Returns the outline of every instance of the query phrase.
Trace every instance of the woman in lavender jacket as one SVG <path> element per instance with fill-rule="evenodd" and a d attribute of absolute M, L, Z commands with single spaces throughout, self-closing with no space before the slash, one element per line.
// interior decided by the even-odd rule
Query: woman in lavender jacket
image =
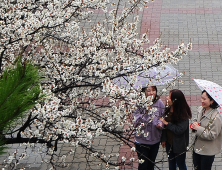
<path fill-rule="evenodd" d="M 156 86 L 148 86 L 150 87 L 143 88 L 141 92 L 145 92 L 145 97 L 152 96 L 153 98 L 153 103 L 152 108 L 156 108 L 155 112 L 151 114 L 147 114 L 148 111 L 144 108 L 143 107 L 139 108 L 133 112 L 133 115 L 135 120 L 134 125 L 136 129 L 135 138 L 135 144 L 138 157 L 139 160 L 144 160 L 144 162 L 143 163 L 139 163 L 138 170 L 153 170 L 154 168 L 155 161 L 159 148 L 162 130 L 162 122 L 158 119 L 163 116 L 164 109 L 165 107 L 163 103 L 157 94 L 157 90 Z"/>

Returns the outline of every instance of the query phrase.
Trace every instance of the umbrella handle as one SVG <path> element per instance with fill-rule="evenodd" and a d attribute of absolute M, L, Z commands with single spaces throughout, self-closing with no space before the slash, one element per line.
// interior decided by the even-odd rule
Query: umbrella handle
<path fill-rule="evenodd" d="M 190 124 L 190 129 L 194 129 L 192 127 L 193 123 Z M 200 125 L 200 123 L 197 124 Z"/>

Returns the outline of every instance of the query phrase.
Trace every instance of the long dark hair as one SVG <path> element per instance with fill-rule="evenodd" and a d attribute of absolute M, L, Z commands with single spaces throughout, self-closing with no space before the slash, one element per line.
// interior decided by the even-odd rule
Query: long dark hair
<path fill-rule="evenodd" d="M 151 86 L 156 92 L 156 94 L 153 100 L 153 104 L 154 103 L 160 98 L 157 94 L 157 87 L 155 86 Z M 141 91 L 145 93 L 145 91 L 147 87 L 143 87 Z"/>
<path fill-rule="evenodd" d="M 188 105 L 184 95 L 181 91 L 177 89 L 174 89 L 170 91 L 171 95 L 172 106 L 170 106 L 174 108 L 173 109 L 172 122 L 178 122 L 182 120 L 191 119 L 192 115 L 190 108 Z"/>
<path fill-rule="evenodd" d="M 202 93 L 202 95 L 205 91 L 206 93 L 207 95 L 211 102 L 212 100 L 213 102 L 214 103 L 210 104 L 210 108 L 215 109 L 219 107 L 218 103 L 206 92 L 206 90 L 203 90 Z"/>

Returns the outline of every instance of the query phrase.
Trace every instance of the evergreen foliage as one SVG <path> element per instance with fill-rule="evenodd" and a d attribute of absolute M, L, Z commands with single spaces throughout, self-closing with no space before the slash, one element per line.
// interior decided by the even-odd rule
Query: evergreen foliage
<path fill-rule="evenodd" d="M 2 140 L 3 140 L 4 136 L 4 132 L 10 124 L 14 123 L 22 117 L 25 116 L 25 113 L 34 106 L 37 100 L 41 97 L 40 94 L 41 90 L 40 86 L 40 82 L 41 76 L 39 72 L 37 67 L 32 64 L 28 62 L 21 63 L 21 58 L 19 56 L 14 68 L 7 68 L 2 74 L 0 81 L 0 94 L 1 92 L 0 99 L 0 136 Z M 3 153 L 4 146 L 0 147 L 0 152 Z M 4 145 L 4 141 L 2 141 L 0 141 L 0 145 Z"/>

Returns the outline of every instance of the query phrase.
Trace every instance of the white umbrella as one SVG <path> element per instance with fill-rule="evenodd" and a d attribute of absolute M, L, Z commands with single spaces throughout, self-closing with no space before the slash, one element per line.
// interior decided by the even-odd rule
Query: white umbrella
<path fill-rule="evenodd" d="M 147 87 L 148 84 L 150 86 L 163 85 L 172 81 L 173 80 L 174 80 L 180 75 L 177 69 L 175 69 L 172 65 L 168 64 L 164 67 L 164 68 L 160 66 L 151 68 L 150 69 L 146 71 L 142 71 L 135 77 L 136 79 L 132 86 L 137 89 L 139 86 L 146 87 Z M 124 77 L 119 77 L 113 80 L 114 83 L 121 87 L 129 87 L 132 79 L 134 77 L 126 76 L 122 76 Z M 129 72 L 134 70 L 136 68 L 132 67 L 130 68 L 128 68 L 126 72 Z M 139 67 L 138 65 L 137 68 Z"/>
<path fill-rule="evenodd" d="M 213 82 L 205 80 L 197 79 L 193 79 L 197 85 L 201 90 L 201 91 L 205 90 L 219 105 L 218 111 L 221 113 L 222 113 L 222 87 L 219 85 Z"/>

